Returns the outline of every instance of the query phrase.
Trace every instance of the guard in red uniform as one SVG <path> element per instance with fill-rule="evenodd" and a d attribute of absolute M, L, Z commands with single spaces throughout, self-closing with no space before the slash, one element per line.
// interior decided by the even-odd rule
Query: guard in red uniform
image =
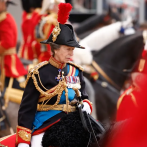
<path fill-rule="evenodd" d="M 1 75 L 1 80 L 4 80 L 3 74 L 5 74 L 6 77 L 10 77 L 17 78 L 21 76 L 23 76 L 27 74 L 27 72 L 24 68 L 21 62 L 18 57 L 16 52 L 17 36 L 17 29 L 15 21 L 13 17 L 6 11 L 7 1 L 3 0 L 1 1 L 0 2 L 0 45 L 1 65 L 1 70 L 2 68 Z M 3 82 L 5 81 L 0 81 Z"/>
<path fill-rule="evenodd" d="M 34 8 L 35 8 L 33 12 L 33 18 L 32 22 L 33 26 L 32 31 L 32 42 L 31 46 L 33 50 L 34 55 L 34 59 L 38 59 L 39 55 L 40 57 L 41 51 L 41 47 L 40 42 L 37 42 L 35 34 L 36 30 L 36 27 L 40 21 L 42 17 L 41 10 L 43 0 L 30 0 Z"/>
<path fill-rule="evenodd" d="M 147 119 L 146 115 L 147 111 L 147 92 L 146 88 L 147 78 L 147 55 L 146 51 L 144 51 L 144 55 L 140 61 L 139 66 L 139 68 L 138 68 L 140 72 L 133 78 L 133 84 L 134 84 L 136 88 L 135 89 L 129 88 L 119 99 L 119 105 L 117 115 L 117 120 L 118 122 L 113 126 L 112 127 L 108 135 L 108 140 L 104 140 L 106 143 L 105 147 L 145 147 L 147 144 L 146 135 L 147 137 Z M 122 120 L 124 121 L 119 121 Z"/>
<path fill-rule="evenodd" d="M 29 60 L 32 60 L 38 56 L 39 56 L 40 52 L 40 44 L 39 44 L 35 41 L 35 37 L 34 35 L 35 31 L 35 27 L 40 19 L 41 15 L 40 16 L 40 11 L 42 4 L 42 0 L 36 0 L 38 1 L 33 0 L 25 1 L 27 0 L 22 0 L 22 4 L 24 11 L 22 17 L 22 27 L 23 39 L 23 43 L 20 48 L 19 52 L 19 56 L 22 58 Z"/>
<path fill-rule="evenodd" d="M 141 97 L 142 92 L 142 88 L 145 87 L 144 82 L 147 81 L 147 42 L 145 48 L 145 49 L 142 54 L 142 58 L 140 60 L 139 65 L 137 71 L 135 71 L 132 75 L 132 82 L 133 80 L 132 86 L 125 91 L 120 97 L 118 100 L 117 105 L 117 115 L 116 120 L 119 121 L 120 121 L 134 117 L 138 111 L 138 110 L 140 106 L 139 102 L 138 102 Z"/>

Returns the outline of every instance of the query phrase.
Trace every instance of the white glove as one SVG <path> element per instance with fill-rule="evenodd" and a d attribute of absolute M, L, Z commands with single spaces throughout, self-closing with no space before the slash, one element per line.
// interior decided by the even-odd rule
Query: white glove
<path fill-rule="evenodd" d="M 25 143 L 20 143 L 19 142 L 18 147 L 29 147 L 29 144 Z"/>
<path fill-rule="evenodd" d="M 87 102 L 83 102 L 83 106 L 82 111 L 86 111 L 89 115 L 91 112 L 91 110 L 89 104 Z"/>
<path fill-rule="evenodd" d="M 135 30 L 132 28 L 129 28 L 125 29 L 124 35 L 125 34 L 126 35 L 130 35 L 135 34 Z"/>

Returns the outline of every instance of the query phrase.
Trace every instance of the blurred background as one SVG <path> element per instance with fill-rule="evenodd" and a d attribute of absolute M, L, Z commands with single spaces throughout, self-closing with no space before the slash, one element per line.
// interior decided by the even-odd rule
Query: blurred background
<path fill-rule="evenodd" d="M 140 24 L 146 22 L 147 18 L 147 1 L 145 0 L 66 0 L 66 2 L 71 3 L 73 7 L 73 9 L 70 16 L 70 21 L 73 23 L 79 23 L 94 15 L 99 14 L 101 14 L 106 12 L 109 10 L 110 6 L 115 13 L 116 10 L 119 14 L 122 21 L 123 20 L 127 17 L 125 16 L 131 15 L 133 19 L 137 21 Z M 22 11 L 21 2 L 20 0 L 15 0 L 15 3 L 18 5 L 15 7 L 11 5 L 8 7 L 8 11 L 12 14 L 16 21 L 18 29 L 19 37 L 18 35 L 18 40 L 19 42 L 22 38 L 21 31 Z"/>

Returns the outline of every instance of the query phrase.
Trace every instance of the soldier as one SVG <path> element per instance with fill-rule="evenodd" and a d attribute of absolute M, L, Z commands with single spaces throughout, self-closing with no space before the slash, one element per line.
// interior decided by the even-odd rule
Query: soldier
<path fill-rule="evenodd" d="M 19 55 L 20 57 L 28 60 L 32 60 L 38 57 L 40 53 L 40 45 L 37 44 L 35 40 L 35 36 L 34 35 L 35 31 L 35 27 L 40 19 L 41 15 L 40 16 L 40 11 L 42 4 L 42 0 L 36 0 L 38 1 L 32 0 L 22 0 L 22 6 L 24 11 L 22 17 L 22 28 L 23 38 L 23 42 L 19 50 Z M 35 49 L 35 45 L 37 48 L 38 49 Z M 38 47 L 38 45 L 39 46 L 39 50 Z"/>
<path fill-rule="evenodd" d="M 120 121 L 134 117 L 138 111 L 140 104 L 138 102 L 140 98 L 141 100 L 141 95 L 143 92 L 143 87 L 145 87 L 144 83 L 147 81 L 147 62 L 147 41 L 145 47 L 145 48 L 142 54 L 142 56 L 139 63 L 137 71 L 136 70 L 133 74 L 132 72 L 132 81 L 133 81 L 131 86 L 119 97 L 117 104 L 117 121 Z M 129 111 L 128 109 L 129 107 Z"/>
<path fill-rule="evenodd" d="M 87 112 L 89 115 L 92 111 L 92 103 L 88 100 L 88 96 L 85 91 L 85 84 L 82 72 L 83 68 L 73 63 L 69 62 L 73 54 L 74 47 L 85 49 L 77 43 L 72 26 L 68 24 L 65 24 L 68 18 L 69 12 L 72 8 L 70 4 L 61 3 L 59 6 L 58 21 L 49 38 L 41 43 L 46 44 L 50 44 L 53 55 L 50 57 L 49 61 L 42 62 L 32 69 L 28 75 L 26 88 L 25 89 L 18 115 L 18 123 L 16 137 L 16 144 L 20 147 L 29 147 L 29 143 L 33 147 L 37 147 L 46 146 L 59 146 L 64 147 L 73 145 L 76 146 L 87 146 L 89 134 L 87 134 L 82 126 L 78 111 L 76 111 L 77 99 L 80 95 L 84 106 L 82 110 Z"/>
<path fill-rule="evenodd" d="M 40 21 L 43 15 L 41 13 L 42 4 L 43 0 L 30 0 L 34 8 L 35 8 L 33 12 L 33 17 L 32 22 L 33 26 L 32 31 L 32 42 L 31 46 L 33 50 L 33 53 L 34 59 L 38 59 L 39 55 L 40 57 L 41 51 L 41 47 L 39 42 L 37 42 L 35 34 L 36 30 L 36 27 Z"/>
<path fill-rule="evenodd" d="M 24 68 L 18 57 L 16 52 L 17 36 L 17 29 L 16 24 L 12 16 L 8 13 L 6 9 L 7 9 L 7 3 L 10 1 L 6 0 L 1 0 L 0 3 L 0 47 L 1 65 L 1 70 L 2 68 L 1 75 L 1 82 L 3 83 L 2 85 L 4 86 L 4 81 L 5 79 L 4 74 L 6 77 L 6 83 L 8 79 L 9 80 L 10 77 L 17 78 L 21 76 L 23 76 L 27 74 L 27 72 Z"/>

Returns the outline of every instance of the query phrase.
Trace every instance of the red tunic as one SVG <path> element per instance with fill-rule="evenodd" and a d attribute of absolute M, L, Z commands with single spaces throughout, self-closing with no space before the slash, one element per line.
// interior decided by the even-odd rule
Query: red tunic
<path fill-rule="evenodd" d="M 146 147 L 147 145 L 147 138 L 146 140 L 147 134 L 147 119 L 146 115 L 147 111 L 147 93 L 146 86 L 145 86 L 140 88 L 140 92 L 134 89 L 134 92 L 131 92 L 136 96 L 137 106 L 135 109 L 131 109 L 134 107 L 132 107 L 134 103 L 133 100 L 131 103 L 130 98 L 131 97 L 128 97 L 130 94 L 126 97 L 123 98 L 121 103 L 120 104 L 120 108 L 129 112 L 130 114 L 127 120 L 120 122 L 114 127 L 108 138 L 106 147 Z M 122 113 L 118 112 L 119 117 L 118 118 L 122 120 L 122 119 L 126 118 L 126 114 L 125 116 L 121 110 Z M 146 81 L 143 83 L 146 85 Z M 123 109 L 124 107 L 125 109 Z M 119 109 L 117 110 L 119 111 Z"/>
<path fill-rule="evenodd" d="M 3 56 L 4 58 L 4 63 L 5 75 L 8 77 L 12 77 L 16 78 L 20 76 L 26 75 L 27 73 L 28 72 L 24 69 L 23 65 L 18 57 L 16 53 L 17 35 L 17 29 L 15 21 L 12 16 L 8 13 L 4 12 L 0 17 L 4 19 L 0 19 L 0 47 L 4 48 L 5 50 L 4 54 L 8 54 Z"/>
<path fill-rule="evenodd" d="M 11 135 L 3 138 L 1 142 L 0 140 L 0 146 L 3 145 L 10 147 L 16 147 L 16 143 L 15 145 L 16 139 L 16 134 L 12 135 Z"/>
<path fill-rule="evenodd" d="M 23 17 L 22 25 L 23 39 L 23 43 L 20 49 L 19 56 L 20 54 L 20 57 L 25 59 L 32 60 L 38 56 L 40 55 L 40 44 L 39 44 L 36 42 L 34 32 L 35 32 L 35 28 L 39 21 L 41 16 L 38 12 L 38 9 L 33 12 L 34 13 L 29 13 L 23 12 L 23 16 L 22 19 Z"/>
<path fill-rule="evenodd" d="M 117 105 L 117 115 L 116 120 L 119 121 L 120 121 L 131 118 L 135 115 L 138 110 L 138 102 L 137 98 L 141 96 L 138 95 L 140 95 L 140 91 L 136 88 L 137 89 L 134 89 L 131 87 L 129 88 L 122 94 L 118 100 Z"/>

